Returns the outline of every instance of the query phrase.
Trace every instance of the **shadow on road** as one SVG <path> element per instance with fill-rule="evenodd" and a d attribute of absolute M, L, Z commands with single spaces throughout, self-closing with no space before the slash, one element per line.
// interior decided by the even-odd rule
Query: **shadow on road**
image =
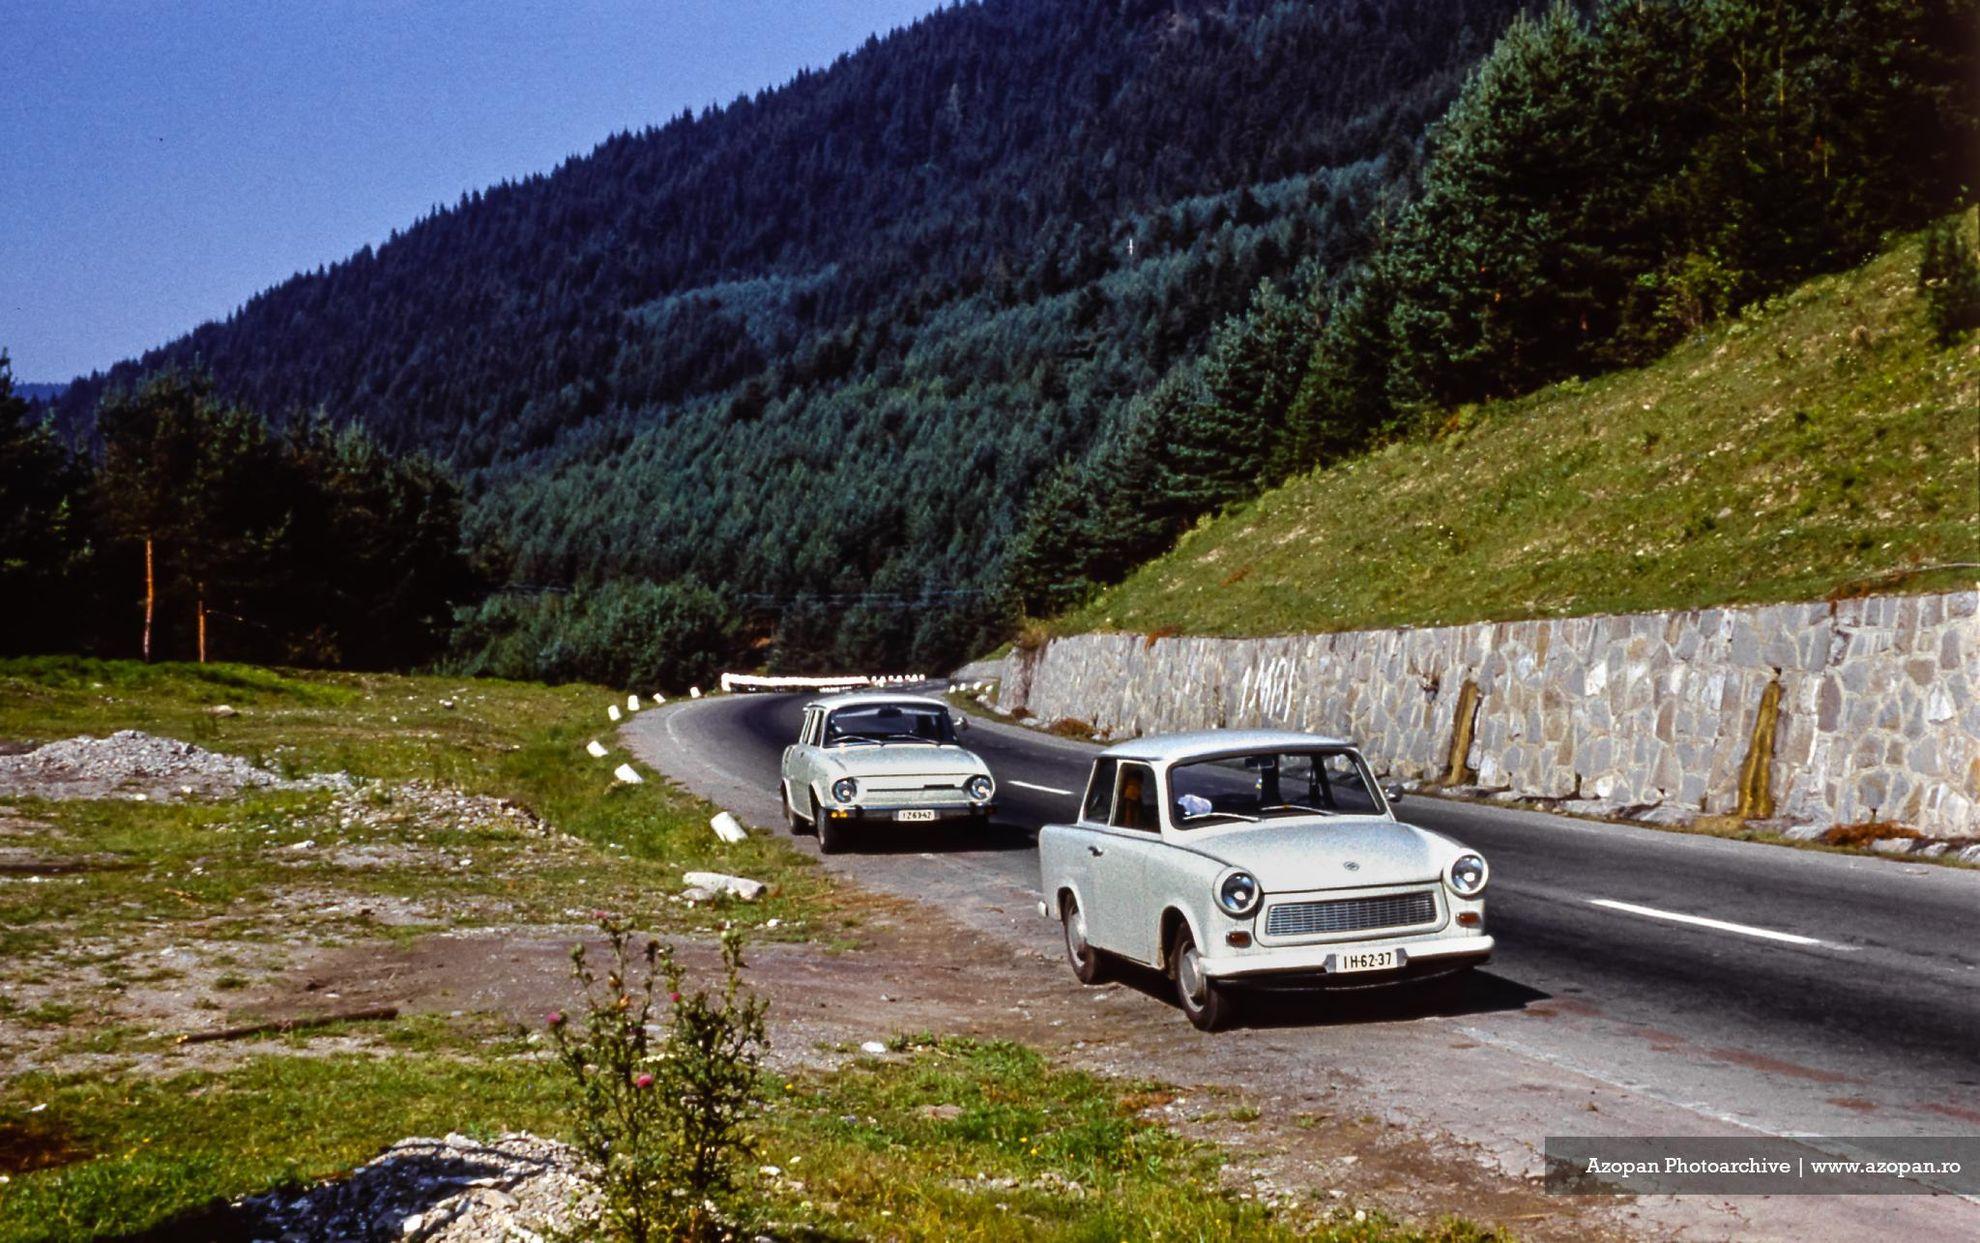
<path fill-rule="evenodd" d="M 1419 1019 L 1517 1011 L 1550 998 L 1550 994 L 1485 970 L 1474 970 L 1461 977 L 1399 983 L 1380 987 L 1286 991 L 1237 990 L 1236 1027 L 1266 1029 L 1300 1027 L 1322 1027 L 1414 1021 Z M 1115 964 L 1114 979 L 1170 1007 L 1177 1007 L 1174 984 L 1163 973 L 1131 964 Z"/>
<path fill-rule="evenodd" d="M 1028 851 L 1036 847 L 1036 831 L 1013 823 L 993 821 L 985 827 L 956 821 L 931 825 L 863 825 L 850 831 L 850 843 L 841 849 L 841 855 L 912 855 L 926 853 L 962 853 Z"/>

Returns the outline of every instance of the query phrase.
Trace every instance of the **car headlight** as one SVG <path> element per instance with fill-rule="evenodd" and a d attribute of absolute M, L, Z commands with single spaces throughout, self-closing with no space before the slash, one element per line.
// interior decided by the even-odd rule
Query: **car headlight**
<path fill-rule="evenodd" d="M 1256 879 L 1250 874 L 1240 869 L 1226 874 L 1218 883 L 1216 893 L 1218 904 L 1229 914 L 1236 917 L 1248 916 L 1256 910 L 1262 896 L 1262 891 Z"/>
<path fill-rule="evenodd" d="M 994 783 L 988 775 L 980 774 L 970 778 L 965 785 L 966 792 L 971 799 L 977 801 L 986 801 L 990 799 L 994 791 Z"/>
<path fill-rule="evenodd" d="M 849 777 L 840 779 L 832 785 L 832 794 L 839 803 L 851 803 L 857 796 L 858 788 L 855 780 Z"/>
<path fill-rule="evenodd" d="M 1451 888 L 1462 897 L 1473 897 L 1482 892 L 1486 886 L 1488 878 L 1488 869 L 1485 860 L 1478 854 L 1466 853 L 1453 860 L 1446 870 L 1447 880 Z"/>

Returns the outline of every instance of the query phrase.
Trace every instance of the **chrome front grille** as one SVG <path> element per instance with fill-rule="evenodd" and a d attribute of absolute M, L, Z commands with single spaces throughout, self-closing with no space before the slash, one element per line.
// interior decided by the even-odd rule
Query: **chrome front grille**
<path fill-rule="evenodd" d="M 962 805 L 970 802 L 961 778 L 888 777 L 860 783 L 860 801 L 868 804 L 922 806 Z"/>
<path fill-rule="evenodd" d="M 1422 891 L 1367 897 L 1279 903 L 1269 906 L 1266 912 L 1265 935 L 1272 937 L 1302 937 L 1368 930 L 1401 928 L 1432 923 L 1437 919 L 1437 907 L 1433 891 Z"/>

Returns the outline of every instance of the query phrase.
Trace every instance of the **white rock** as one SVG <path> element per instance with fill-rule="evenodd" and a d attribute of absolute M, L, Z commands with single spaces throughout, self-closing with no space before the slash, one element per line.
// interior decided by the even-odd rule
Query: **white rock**
<path fill-rule="evenodd" d="M 598 741 L 594 739 L 588 742 L 586 749 L 588 753 L 595 758 L 604 758 L 608 753 L 607 749 Z"/>
<path fill-rule="evenodd" d="M 888 1051 L 885 1043 L 878 1041 L 866 1041 L 860 1047 L 862 1051 L 871 1054 L 884 1054 Z"/>
<path fill-rule="evenodd" d="M 622 763 L 614 771 L 614 776 L 621 782 L 629 784 L 642 784 L 644 779 L 631 765 Z"/>
<path fill-rule="evenodd" d="M 767 885 L 757 880 L 714 872 L 692 871 L 683 874 L 683 882 L 690 886 L 728 893 L 746 902 L 758 900 L 767 890 Z"/>
<path fill-rule="evenodd" d="M 710 820 L 711 827 L 718 838 L 726 843 L 736 843 L 744 841 L 747 836 L 747 832 L 730 812 L 722 811 Z"/>

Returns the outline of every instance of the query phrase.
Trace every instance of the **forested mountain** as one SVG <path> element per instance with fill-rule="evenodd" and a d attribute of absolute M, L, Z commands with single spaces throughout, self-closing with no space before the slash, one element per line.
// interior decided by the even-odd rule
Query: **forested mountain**
<path fill-rule="evenodd" d="M 1008 583 L 1033 614 L 1066 611 L 1168 547 L 1201 516 L 1295 476 L 1414 433 L 1464 425 L 1471 404 L 1651 359 L 1703 328 L 1809 276 L 1861 262 L 1889 237 L 1969 199 L 1980 182 L 1979 7 L 1973 0 L 1613 0 L 1586 13 L 1564 4 L 1517 18 L 1428 135 L 1417 193 L 1379 228 L 1351 270 L 1296 285 L 1297 303 L 1264 290 L 1247 311 L 1220 326 L 1210 347 L 1136 401 L 1082 459 L 1064 464 L 1037 496 L 1008 557 Z M 1962 323 L 1975 299 L 1971 246 L 1948 233 L 1926 253 L 1922 278 L 1947 324 Z"/>
<path fill-rule="evenodd" d="M 100 394 L 168 364 L 207 369 L 224 397 L 280 418 L 320 408 L 335 422 L 361 422 L 391 448 L 433 450 L 465 474 L 479 536 L 506 544 L 518 583 L 587 588 L 618 577 L 702 580 L 742 594 L 822 597 L 786 611 L 778 652 L 785 661 L 935 660 L 976 644 L 1001 614 L 993 598 L 1003 551 L 1037 479 L 1064 458 L 1083 453 L 1112 410 L 1197 349 L 1263 278 L 1282 279 L 1302 260 L 1334 268 L 1362 250 L 1369 218 L 1413 165 L 1418 137 L 1517 9 L 1516 0 L 992 0 L 948 8 L 778 89 L 611 141 L 551 173 L 475 194 L 346 261 L 290 280 L 161 350 L 74 385 L 60 405 L 71 426 L 86 427 Z M 493 603 L 475 632 L 490 635 L 569 601 L 532 595 Z M 927 593 L 943 620 L 892 603 Z M 887 592 L 873 605 L 822 598 Z"/>
<path fill-rule="evenodd" d="M 217 396 L 287 422 L 310 412 L 364 427 L 390 450 L 434 453 L 462 476 L 478 563 L 511 585 L 461 615 L 454 642 L 460 667 L 522 676 L 669 679 L 753 649 L 778 666 L 939 664 L 1006 637 L 1019 613 L 1063 610 L 1167 547 L 1200 516 L 1478 401 L 1652 357 L 1710 322 L 1808 275 L 1859 261 L 1888 234 L 1946 211 L 1974 187 L 1974 0 L 1621 0 L 1526 11 L 1517 0 L 987 0 L 948 8 L 784 87 L 608 142 L 550 174 L 475 194 L 342 263 L 292 279 L 164 349 L 72 386 L 58 404 L 71 430 L 88 431 L 100 398 L 166 366 L 211 374 Z"/>

